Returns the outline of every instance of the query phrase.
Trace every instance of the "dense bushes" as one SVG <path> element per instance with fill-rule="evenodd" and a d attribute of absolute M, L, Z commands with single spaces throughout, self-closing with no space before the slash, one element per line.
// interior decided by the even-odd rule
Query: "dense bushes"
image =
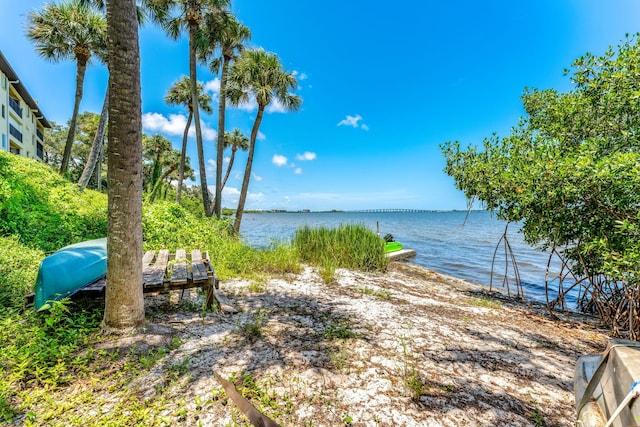
<path fill-rule="evenodd" d="M 0 151 L 0 236 L 16 235 L 20 242 L 32 248 L 38 248 L 46 252 L 51 252 L 69 244 L 84 240 L 105 236 L 107 231 L 107 201 L 105 195 L 89 190 L 81 193 L 75 185 L 65 180 L 52 170 L 49 166 Z"/>
<path fill-rule="evenodd" d="M 19 243 L 17 237 L 13 236 L 11 237 L 0 237 L 0 310 L 7 308 L 19 309 L 23 304 L 23 297 L 30 292 L 32 287 L 35 282 L 39 264 L 44 255 L 42 251 L 37 249 L 30 249 Z"/>

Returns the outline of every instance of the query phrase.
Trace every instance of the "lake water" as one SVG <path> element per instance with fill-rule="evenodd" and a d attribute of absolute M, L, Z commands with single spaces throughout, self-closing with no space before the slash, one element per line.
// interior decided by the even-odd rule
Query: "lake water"
<path fill-rule="evenodd" d="M 384 236 L 389 233 L 406 248 L 416 249 L 418 255 L 411 260 L 432 270 L 488 286 L 491 281 L 492 260 L 497 245 L 504 233 L 506 223 L 497 219 L 488 212 L 481 211 L 465 212 L 455 211 L 451 212 L 337 212 L 315 213 L 265 213 L 244 215 L 241 230 L 244 241 L 254 247 L 267 247 L 274 241 L 290 241 L 297 229 L 303 226 L 335 228 L 341 224 L 361 224 Z M 524 242 L 517 224 L 510 224 L 507 236 L 516 260 L 526 299 L 546 301 L 544 284 L 547 264 L 549 257 L 547 253 L 539 252 Z M 493 287 L 504 290 L 505 266 L 504 245 L 501 245 L 495 260 Z M 516 291 L 513 268 L 509 266 L 506 274 L 512 294 Z M 575 294 L 567 298 L 568 307 L 575 307 Z"/>

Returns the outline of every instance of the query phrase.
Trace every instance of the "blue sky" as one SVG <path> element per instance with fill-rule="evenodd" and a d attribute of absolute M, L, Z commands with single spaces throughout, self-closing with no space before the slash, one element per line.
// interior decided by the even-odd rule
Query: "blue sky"
<path fill-rule="evenodd" d="M 640 2 L 636 0 L 603 0 L 469 1 L 399 0 L 393 3 L 367 0 L 330 0 L 321 2 L 294 0 L 251 1 L 235 0 L 232 7 L 241 21 L 252 30 L 251 44 L 278 54 L 285 69 L 296 74 L 303 103 L 300 112 L 283 113 L 274 108 L 264 117 L 257 145 L 247 209 L 275 209 L 348 210 L 374 208 L 465 209 L 466 200 L 443 170 L 445 163 L 438 146 L 447 140 L 476 145 L 494 132 L 505 136 L 523 113 L 520 97 L 525 87 L 571 89 L 570 81 L 562 71 L 586 51 L 599 54 L 640 30 Z M 49 119 L 62 124 L 71 117 L 76 67 L 71 63 L 51 63 L 39 57 L 24 35 L 25 14 L 44 5 L 42 0 L 0 1 L 0 48 Z M 171 84 L 188 72 L 187 39 L 169 40 L 160 29 L 150 24 L 141 29 L 142 92 L 144 133 L 165 135 L 178 149 L 187 115 L 184 110 L 166 105 L 163 98 Z M 107 78 L 106 68 L 94 62 L 88 69 L 81 111 L 100 111 Z M 209 186 L 214 185 L 216 114 L 203 116 Z M 246 156 L 239 155 L 222 198 L 224 207 L 236 207 Z M 257 111 L 249 105 L 228 112 L 227 131 L 237 127 L 248 136 Z M 217 100 L 217 77 L 202 65 L 197 75 Z M 197 166 L 194 138 L 188 144 L 193 167 Z"/>

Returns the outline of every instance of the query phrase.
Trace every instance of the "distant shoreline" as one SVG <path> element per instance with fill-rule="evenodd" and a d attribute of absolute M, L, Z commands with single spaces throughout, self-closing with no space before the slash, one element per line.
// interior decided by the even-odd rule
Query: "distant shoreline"
<path fill-rule="evenodd" d="M 277 209 L 267 210 L 246 210 L 245 213 L 256 214 L 281 213 L 438 213 L 461 212 L 489 212 L 486 210 L 477 209 L 469 210 L 462 210 L 456 209 L 446 210 L 424 209 L 383 209 L 372 209 L 350 210 L 326 210 L 316 211 L 304 209 L 300 210 L 281 210 Z"/>

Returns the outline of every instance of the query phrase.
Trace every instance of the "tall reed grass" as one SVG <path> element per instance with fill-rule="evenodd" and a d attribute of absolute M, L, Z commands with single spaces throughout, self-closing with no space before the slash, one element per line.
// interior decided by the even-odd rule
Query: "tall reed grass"
<path fill-rule="evenodd" d="M 293 238 L 293 245 L 297 250 L 302 261 L 314 265 L 324 265 L 328 263 L 333 265 L 337 268 L 346 268 L 364 271 L 385 271 L 388 263 L 384 253 L 384 241 L 374 232 L 361 224 L 343 224 L 336 228 L 330 229 L 323 227 L 313 228 L 306 226 L 297 230 Z"/>

